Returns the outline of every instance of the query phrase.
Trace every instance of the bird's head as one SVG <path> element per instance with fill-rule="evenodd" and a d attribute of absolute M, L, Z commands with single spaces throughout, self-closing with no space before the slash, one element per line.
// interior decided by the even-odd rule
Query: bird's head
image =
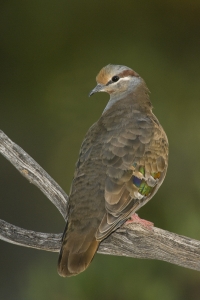
<path fill-rule="evenodd" d="M 142 80 L 140 76 L 134 71 L 130 68 L 125 66 L 119 65 L 114 65 L 110 64 L 101 69 L 96 78 L 97 84 L 97 86 L 89 93 L 89 97 L 90 96 L 97 92 L 106 92 L 112 96 L 120 96 L 118 95 L 123 94 L 126 92 L 128 93 L 132 91 L 140 84 Z"/>

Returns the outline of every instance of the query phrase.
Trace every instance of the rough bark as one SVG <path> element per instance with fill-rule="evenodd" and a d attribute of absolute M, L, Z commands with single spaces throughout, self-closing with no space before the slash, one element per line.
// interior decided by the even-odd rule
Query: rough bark
<path fill-rule="evenodd" d="M 200 241 L 195 240 L 187 237 L 182 236 L 154 227 L 150 230 L 137 223 L 124 226 L 114 232 L 101 243 L 97 253 L 147 259 L 155 259 L 165 261 L 191 269 L 200 270 Z M 13 142 L 0 130 L 0 153 L 13 164 L 13 165 L 25 178 L 38 187 L 57 208 L 65 220 L 67 220 L 67 206 L 68 196 L 56 182 L 20 147 Z M 0 219 L 0 239 L 17 245 L 55 252 L 59 252 L 62 234 L 41 233 L 19 228 Z"/>

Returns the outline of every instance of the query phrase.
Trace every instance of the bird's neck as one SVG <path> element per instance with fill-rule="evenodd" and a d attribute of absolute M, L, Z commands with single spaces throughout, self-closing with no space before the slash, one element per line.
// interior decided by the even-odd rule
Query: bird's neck
<path fill-rule="evenodd" d="M 145 83 L 141 82 L 143 83 L 138 85 L 133 88 L 132 86 L 124 91 L 120 93 L 112 93 L 108 102 L 103 112 L 103 114 L 112 108 L 120 106 L 128 105 L 135 106 L 136 109 L 141 108 L 148 109 L 146 110 L 152 109 L 152 105 L 149 98 L 149 91 Z"/>

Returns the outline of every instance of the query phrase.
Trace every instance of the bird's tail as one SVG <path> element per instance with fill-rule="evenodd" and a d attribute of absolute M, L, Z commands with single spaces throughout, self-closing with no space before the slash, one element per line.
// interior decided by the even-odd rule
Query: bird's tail
<path fill-rule="evenodd" d="M 74 233 L 70 233 L 68 236 L 67 232 L 64 237 L 62 246 L 60 252 L 58 262 L 58 272 L 60 276 L 67 277 L 71 276 L 76 275 L 82 272 L 88 267 L 94 256 L 97 250 L 100 242 L 96 240 L 94 234 L 90 234 L 85 237 L 82 235 L 78 235 Z"/>

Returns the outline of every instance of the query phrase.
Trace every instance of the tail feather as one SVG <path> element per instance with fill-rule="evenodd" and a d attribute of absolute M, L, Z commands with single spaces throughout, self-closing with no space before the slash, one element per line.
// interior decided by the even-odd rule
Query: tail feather
<path fill-rule="evenodd" d="M 98 248 L 99 244 L 99 242 L 95 239 L 94 235 L 92 239 L 89 243 L 87 241 L 87 248 L 86 250 L 86 246 L 83 242 L 83 250 L 79 247 L 81 239 L 81 237 L 72 244 L 70 246 L 69 239 L 66 243 L 64 238 L 64 240 L 60 253 L 58 263 L 58 272 L 60 276 L 67 277 L 71 276 L 76 275 L 82 272 L 88 267 L 94 256 Z M 73 244 L 77 241 L 77 245 L 79 250 L 75 252 L 75 244 Z"/>

